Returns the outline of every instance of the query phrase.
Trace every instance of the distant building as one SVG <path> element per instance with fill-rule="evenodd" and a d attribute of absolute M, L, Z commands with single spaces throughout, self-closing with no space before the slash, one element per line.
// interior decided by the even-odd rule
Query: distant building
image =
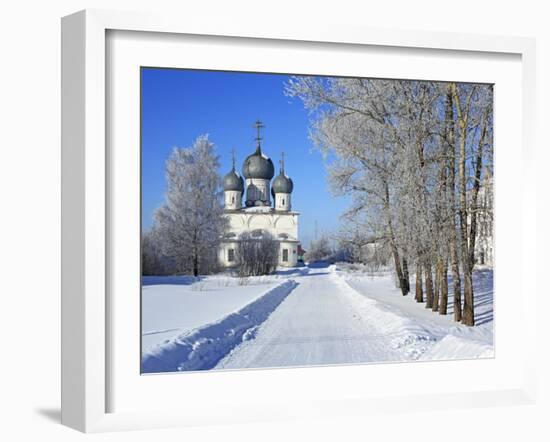
<path fill-rule="evenodd" d="M 256 150 L 244 160 L 242 168 L 242 177 L 236 170 L 234 157 L 232 170 L 223 178 L 225 214 L 229 221 L 229 230 L 222 241 L 219 252 L 220 263 L 227 268 L 236 265 L 236 253 L 240 235 L 245 232 L 249 232 L 253 237 L 261 238 L 264 232 L 269 232 L 279 243 L 279 265 L 287 267 L 296 266 L 299 252 L 298 227 L 298 212 L 292 210 L 291 197 L 293 189 L 293 181 L 285 174 L 284 153 L 280 165 L 280 172 L 271 183 L 275 172 L 272 160 L 262 152 L 260 130 L 264 126 L 258 120 L 255 125 L 258 131 Z M 243 208 L 243 195 L 245 200 Z"/>
<path fill-rule="evenodd" d="M 475 246 L 474 251 L 475 264 L 494 266 L 494 238 L 493 231 L 494 227 L 493 220 L 493 180 L 491 175 L 486 174 L 485 179 L 482 181 L 477 200 L 477 206 L 475 209 L 477 213 L 476 221 L 477 225 Z M 471 224 L 471 217 L 468 217 L 468 225 Z"/>

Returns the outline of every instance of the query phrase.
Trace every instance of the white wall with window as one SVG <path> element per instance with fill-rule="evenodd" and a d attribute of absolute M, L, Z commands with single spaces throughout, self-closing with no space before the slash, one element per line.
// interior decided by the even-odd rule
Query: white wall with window
<path fill-rule="evenodd" d="M 282 211 L 289 211 L 291 208 L 291 194 L 279 193 L 278 192 L 275 196 L 275 210 Z"/>

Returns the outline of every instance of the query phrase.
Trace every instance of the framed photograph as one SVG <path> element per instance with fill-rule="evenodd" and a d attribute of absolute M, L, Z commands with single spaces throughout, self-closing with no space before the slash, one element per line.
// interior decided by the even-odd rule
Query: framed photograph
<path fill-rule="evenodd" d="M 527 256 L 534 256 L 534 177 L 529 173 L 534 157 L 534 42 L 530 39 L 330 27 L 326 29 L 204 22 L 108 11 L 83 11 L 62 19 L 63 70 L 62 393 L 62 422 L 85 432 L 322 416 L 363 415 L 371 412 L 531 403 L 535 399 L 534 324 L 521 313 L 536 302 L 532 279 L 527 278 Z"/>

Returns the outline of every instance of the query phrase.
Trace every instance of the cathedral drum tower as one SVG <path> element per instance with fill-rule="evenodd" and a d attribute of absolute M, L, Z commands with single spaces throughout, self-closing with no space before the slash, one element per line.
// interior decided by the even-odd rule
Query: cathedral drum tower
<path fill-rule="evenodd" d="M 268 232 L 279 241 L 279 266 L 290 267 L 297 265 L 298 242 L 298 219 L 299 213 L 291 210 L 291 196 L 293 189 L 293 182 L 285 173 L 284 152 L 281 161 L 280 172 L 270 185 L 275 172 L 272 160 L 262 152 L 260 130 L 265 126 L 258 120 L 254 126 L 257 130 L 256 151 L 245 159 L 242 169 L 245 180 L 236 172 L 234 154 L 232 170 L 224 177 L 223 182 L 225 210 L 224 214 L 229 220 L 229 230 L 225 236 L 220 247 L 219 256 L 221 264 L 226 267 L 236 266 L 236 252 L 240 235 L 245 232 L 249 232 L 253 236 L 261 236 L 262 232 Z M 245 194 L 245 203 L 243 208 L 242 203 L 243 194 Z M 270 197 L 273 196 L 273 205 Z"/>

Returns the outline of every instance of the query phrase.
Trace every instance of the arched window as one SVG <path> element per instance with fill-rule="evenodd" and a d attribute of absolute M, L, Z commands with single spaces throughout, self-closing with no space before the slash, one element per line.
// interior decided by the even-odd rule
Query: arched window
<path fill-rule="evenodd" d="M 233 205 L 235 202 L 235 198 L 233 195 L 232 200 Z"/>

